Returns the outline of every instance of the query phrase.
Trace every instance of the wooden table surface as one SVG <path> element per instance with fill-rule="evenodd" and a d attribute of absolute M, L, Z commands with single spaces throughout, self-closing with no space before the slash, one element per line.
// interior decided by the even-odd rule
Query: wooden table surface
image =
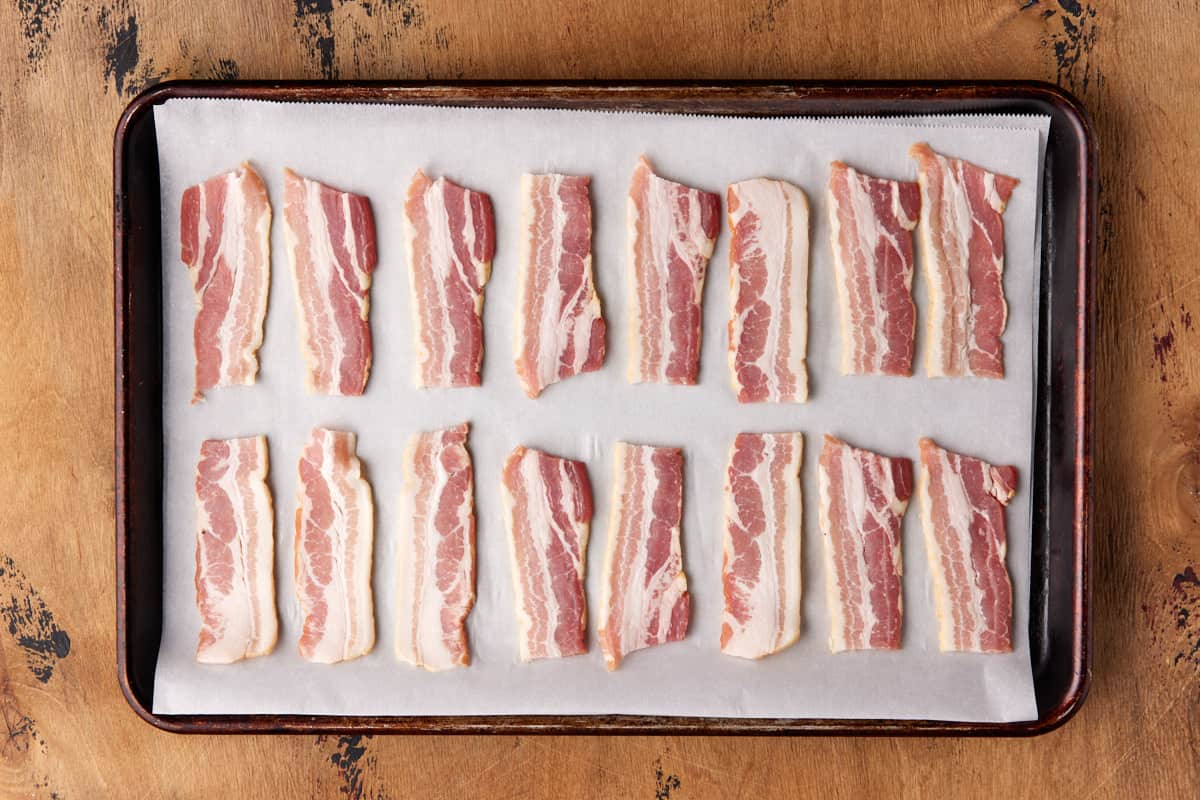
<path fill-rule="evenodd" d="M 1002 2 L 813 2 L 766 0 L 706 5 L 698 2 L 498 2 L 488 6 L 432 0 L 296 0 L 246 14 L 241 3 L 132 0 L 21 0 L 0 5 L 0 419 L 7 433 L 0 460 L 0 629 L 0 708 L 9 736 L 0 739 L 0 797 L 77 798 L 118 797 L 536 797 L 720 798 L 786 796 L 1196 797 L 1200 762 L 1200 436 L 1199 357 L 1200 313 L 1200 168 L 1200 8 L 1193 2 L 1006 0 Z M 115 674 L 112 404 L 111 136 L 120 111 L 139 90 L 162 79 L 205 78 L 911 78 L 1021 78 L 1053 80 L 1077 93 L 1097 124 L 1102 178 L 1098 296 L 1095 558 L 1095 677 L 1090 698 L 1076 718 L 1052 734 L 1027 740 L 452 737 L 185 737 L 158 732 L 137 718 L 119 692 Z"/>

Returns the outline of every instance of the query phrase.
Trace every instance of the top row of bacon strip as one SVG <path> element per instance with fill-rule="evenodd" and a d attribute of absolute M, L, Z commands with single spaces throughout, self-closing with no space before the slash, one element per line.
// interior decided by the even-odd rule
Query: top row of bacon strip
<path fill-rule="evenodd" d="M 248 163 L 185 190 L 181 204 L 181 258 L 188 268 L 196 298 L 194 345 L 196 358 L 194 403 L 214 387 L 254 384 L 258 369 L 257 352 L 262 343 L 269 282 L 271 207 L 263 181 Z M 372 345 L 368 321 L 370 279 L 376 263 L 374 220 L 368 198 L 332 188 L 284 170 L 285 237 L 296 290 L 302 346 L 307 364 L 306 383 L 311 391 L 336 395 L 359 395 L 364 391 L 371 363 Z"/>
<path fill-rule="evenodd" d="M 927 371 L 930 376 L 1002 377 L 1007 307 L 1003 292 L 1003 211 L 1017 181 L 917 144 L 910 153 L 918 161 L 919 183 L 880 179 L 833 161 L 827 192 L 842 332 L 842 371 L 846 374 L 911 375 L 914 348 L 913 233 L 920 218 L 929 292 Z M 807 399 L 806 359 L 809 209 L 803 190 L 781 180 L 753 179 L 728 186 L 727 203 L 731 230 L 729 360 L 733 383 L 740 402 L 801 402 Z M 548 174 L 523 176 L 515 367 L 524 392 L 535 398 L 550 384 L 602 367 L 606 352 L 606 325 L 593 278 L 589 177 Z M 628 198 L 630 381 L 688 385 L 698 382 L 704 275 L 720 228 L 718 195 L 664 179 L 643 156 L 635 169 Z M 185 190 L 181 210 L 181 255 L 191 274 L 197 305 L 195 325 L 196 401 L 210 388 L 255 382 L 267 302 L 271 208 L 262 180 L 248 164 Z M 372 357 L 368 293 L 377 259 L 374 220 L 369 200 L 284 170 L 285 237 L 295 287 L 308 388 L 321 394 L 360 395 L 365 389 Z M 494 212 L 488 195 L 417 171 L 406 196 L 404 224 L 414 322 L 418 387 L 479 386 L 483 354 L 482 308 L 495 250 Z"/>
<path fill-rule="evenodd" d="M 1002 215 L 1017 181 L 962 160 L 935 153 L 927 144 L 917 143 L 909 151 L 918 164 L 918 183 L 882 179 L 859 172 L 841 162 L 832 163 L 829 187 L 829 214 L 842 332 L 842 373 L 911 376 L 916 308 L 912 299 L 914 256 L 912 233 L 920 221 L 924 269 L 929 291 L 926 370 L 930 376 L 1004 378 L 1002 334 L 1006 325 L 1007 306 L 1003 292 L 1004 245 Z"/>

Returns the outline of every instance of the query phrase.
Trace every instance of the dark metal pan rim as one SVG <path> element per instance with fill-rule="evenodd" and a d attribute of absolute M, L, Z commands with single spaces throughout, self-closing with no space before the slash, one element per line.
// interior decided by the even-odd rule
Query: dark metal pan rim
<path fill-rule="evenodd" d="M 1053 84 L 1031 81 L 677 81 L 454 81 L 438 82 L 354 81 L 288 81 L 170 81 L 147 89 L 128 105 L 117 124 L 114 143 L 114 268 L 117 663 L 121 691 L 138 716 L 161 730 L 184 733 L 456 733 L 460 734 L 987 735 L 1026 736 L 1050 732 L 1072 718 L 1083 704 L 1091 684 L 1091 590 L 1094 277 L 1097 168 L 1092 123 L 1076 99 Z M 1043 232 L 1055 246 L 1043 249 L 1042 281 L 1052 280 L 1056 297 L 1038 332 L 1039 367 L 1035 450 L 1045 456 L 1057 480 L 1033 498 L 1045 520 L 1045 536 L 1056 535 L 1057 561 L 1044 569 L 1047 628 L 1058 625 L 1034 663 L 1038 694 L 1039 719 L 1025 722 L 981 723 L 923 720 L 753 719 L 627 716 L 511 716 L 371 717 L 280 715 L 156 715 L 149 707 L 161 620 L 161 528 L 147 524 L 161 495 L 153 437 L 161 454 L 161 422 L 155 434 L 152 397 L 161 397 L 161 367 L 150 354 L 162 305 L 150 281 L 136 281 L 136 265 L 159 258 L 157 163 L 145 163 L 153 142 L 152 108 L 168 99 L 205 97 L 343 103 L 355 102 L 558 108 L 612 108 L 758 116 L 897 116 L 928 113 L 1031 112 L 1052 116 L 1047 171 L 1056 202 L 1067 200 L 1068 212 L 1050 220 L 1061 229 Z M 153 185 L 153 203 L 137 193 Z M 1031 647 L 1037 621 L 1031 613 Z M 1040 528 L 1035 524 L 1035 559 Z M 1045 343 L 1059 345 L 1047 354 Z"/>

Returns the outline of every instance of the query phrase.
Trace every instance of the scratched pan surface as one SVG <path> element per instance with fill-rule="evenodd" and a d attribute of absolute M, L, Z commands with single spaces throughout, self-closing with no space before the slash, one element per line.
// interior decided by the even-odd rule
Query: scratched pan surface
<path fill-rule="evenodd" d="M 1016 82 L 964 83 L 822 83 L 454 84 L 169 82 L 155 87 L 131 102 L 116 130 L 114 172 L 117 610 L 117 668 L 122 691 L 135 711 L 152 724 L 169 731 L 209 733 L 313 732 L 549 733 L 868 734 L 1025 735 L 1045 732 L 1065 722 L 1081 706 L 1090 685 L 1093 281 L 1096 162 L 1090 124 L 1075 100 L 1050 84 Z M 162 388 L 162 311 L 160 199 L 153 105 L 180 97 L 237 97 L 283 101 L 413 103 L 555 108 L 594 108 L 771 116 L 900 115 L 958 113 L 1036 113 L 1052 118 L 1045 161 L 1034 445 L 1032 583 L 1029 639 L 1038 711 L 1037 720 L 1011 723 L 967 723 L 917 720 L 749 719 L 617 716 L 356 717 L 280 715 L 155 715 L 150 709 L 162 623 Z"/>

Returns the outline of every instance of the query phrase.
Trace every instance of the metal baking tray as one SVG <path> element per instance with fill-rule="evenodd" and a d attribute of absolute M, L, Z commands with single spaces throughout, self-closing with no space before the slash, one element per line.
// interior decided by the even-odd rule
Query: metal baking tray
<path fill-rule="evenodd" d="M 131 102 L 117 124 L 114 146 L 115 474 L 118 681 L 126 698 L 140 717 L 165 731 L 205 733 L 326 732 L 463 733 L 1030 735 L 1048 732 L 1068 720 L 1084 702 L 1091 680 L 1091 574 L 1094 281 L 1097 170 L 1093 128 L 1077 100 L 1053 85 L 1033 82 L 858 82 L 585 83 L 183 82 L 160 83 Z M 396 103 L 476 106 L 633 110 L 756 116 L 908 115 L 958 113 L 1035 113 L 1051 117 L 1044 169 L 1034 440 L 1032 578 L 1029 632 L 1038 719 L 1024 722 L 976 723 L 925 720 L 769 719 L 615 716 L 464 716 L 440 717 L 253 715 L 159 715 L 150 710 L 162 624 L 163 565 L 162 274 L 158 159 L 153 107 L 172 98 L 202 97 L 333 103 Z"/>

